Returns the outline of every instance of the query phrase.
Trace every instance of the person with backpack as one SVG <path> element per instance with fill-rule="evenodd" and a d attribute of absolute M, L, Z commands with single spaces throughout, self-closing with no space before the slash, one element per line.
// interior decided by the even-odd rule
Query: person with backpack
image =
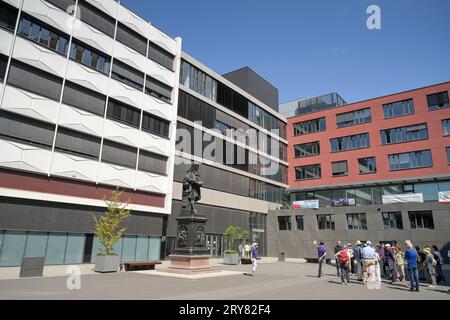
<path fill-rule="evenodd" d="M 335 255 L 336 260 L 339 264 L 341 281 L 343 285 L 348 285 L 350 281 L 349 268 L 351 259 L 350 254 L 348 250 L 346 245 L 344 245 L 341 250 L 337 253 Z"/>
<path fill-rule="evenodd" d="M 436 279 L 437 283 L 446 282 L 446 280 L 444 274 L 442 270 L 443 260 L 444 262 L 443 258 L 436 245 L 434 245 L 432 246 L 434 259 L 437 261 L 436 270 Z"/>
<path fill-rule="evenodd" d="M 430 284 L 428 287 L 432 288 L 436 287 L 436 270 L 437 261 L 436 261 L 431 253 L 431 248 L 427 246 L 423 248 L 423 252 L 425 255 L 424 265 L 425 271 L 428 275 L 430 280 Z"/>

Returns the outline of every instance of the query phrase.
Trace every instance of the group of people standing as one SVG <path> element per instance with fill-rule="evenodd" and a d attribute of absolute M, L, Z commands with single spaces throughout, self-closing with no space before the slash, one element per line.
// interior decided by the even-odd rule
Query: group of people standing
<path fill-rule="evenodd" d="M 442 269 L 443 259 L 436 245 L 430 247 L 426 246 L 422 250 L 418 247 L 414 247 L 411 241 L 407 240 L 405 242 L 406 250 L 402 251 L 395 240 L 390 244 L 379 245 L 374 248 L 370 241 L 363 243 L 357 240 L 354 247 L 349 243 L 343 245 L 341 241 L 337 241 L 334 251 L 337 275 L 340 276 L 342 284 L 347 285 L 350 283 L 350 273 L 357 275 L 358 281 L 362 281 L 366 284 L 369 282 L 381 284 L 381 278 L 382 274 L 393 283 L 405 281 L 407 277 L 410 282 L 410 291 L 419 291 L 419 275 L 426 276 L 430 283 L 428 287 L 435 287 L 437 283 L 446 282 Z M 318 277 L 323 279 L 323 270 L 322 266 L 327 256 L 327 249 L 322 240 L 317 248 L 319 264 Z"/>

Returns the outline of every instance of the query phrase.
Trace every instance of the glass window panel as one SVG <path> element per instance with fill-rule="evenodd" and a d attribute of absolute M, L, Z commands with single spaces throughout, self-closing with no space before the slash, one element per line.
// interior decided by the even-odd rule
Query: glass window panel
<path fill-rule="evenodd" d="M 439 192 L 437 183 L 424 183 L 422 184 L 416 184 L 414 185 L 414 189 L 416 193 L 422 193 L 423 195 L 424 201 L 437 201 L 438 199 L 438 192 Z"/>
<path fill-rule="evenodd" d="M 439 191 L 450 191 L 450 181 L 448 182 L 440 182 L 438 183 Z M 448 151 L 450 151 L 450 148 L 448 148 Z"/>
<path fill-rule="evenodd" d="M 90 66 L 91 64 L 92 56 L 92 52 L 88 49 L 85 48 L 83 53 L 82 62 L 84 64 Z"/>
<path fill-rule="evenodd" d="M 101 251 L 105 251 L 104 250 L 97 236 L 94 236 L 93 241 L 92 250 L 91 259 L 91 263 L 95 263 L 96 259 L 96 257 Z"/>
<path fill-rule="evenodd" d="M 148 255 L 147 260 L 149 261 L 153 261 L 160 260 L 161 238 L 160 240 L 160 237 L 149 237 Z"/>
<path fill-rule="evenodd" d="M 41 28 L 40 37 L 39 39 L 39 43 L 45 46 L 47 46 L 49 45 L 50 35 L 50 31 L 44 28 Z"/>
<path fill-rule="evenodd" d="M 24 257 L 45 257 L 48 236 L 47 233 L 29 233 L 27 239 L 25 253 Z"/>
<path fill-rule="evenodd" d="M 26 233 L 22 232 L 6 231 L 4 235 L 3 243 L 3 247 L 1 252 L 0 261 L 0 266 L 20 266 L 24 252 L 26 240 Z"/>
<path fill-rule="evenodd" d="M 136 236 L 124 236 L 122 254 L 122 260 L 125 261 L 135 261 L 136 253 L 136 246 L 137 240 Z"/>
<path fill-rule="evenodd" d="M 149 245 L 149 238 L 146 236 L 138 236 L 137 238 L 136 251 L 136 256 L 135 260 L 138 261 L 147 261 Z"/>
<path fill-rule="evenodd" d="M 26 37 L 28 37 L 30 36 L 31 26 L 32 25 L 30 21 L 26 19 L 22 18 L 20 23 L 19 32 L 22 35 Z"/>
<path fill-rule="evenodd" d="M 36 42 L 38 42 L 40 33 L 40 26 L 34 23 L 32 23 L 31 30 L 30 39 Z"/>
<path fill-rule="evenodd" d="M 45 264 L 54 265 L 59 264 L 63 264 L 64 262 L 65 250 L 66 246 L 67 236 L 65 233 L 50 233 L 48 237 Z"/>
<path fill-rule="evenodd" d="M 66 250 L 65 255 L 65 264 L 75 264 L 82 263 L 83 257 L 85 238 L 84 234 L 69 234 L 67 240 Z"/>

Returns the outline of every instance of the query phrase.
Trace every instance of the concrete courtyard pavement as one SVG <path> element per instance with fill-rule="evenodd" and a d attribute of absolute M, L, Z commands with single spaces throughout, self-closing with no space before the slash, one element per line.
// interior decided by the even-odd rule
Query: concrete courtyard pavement
<path fill-rule="evenodd" d="M 420 293 L 408 291 L 406 282 L 395 286 L 384 281 L 380 289 L 370 289 L 353 279 L 349 286 L 341 285 L 340 280 L 335 274 L 335 266 L 325 265 L 325 279 L 321 280 L 316 277 L 318 264 L 296 263 L 286 262 L 282 263 L 261 263 L 258 267 L 257 274 L 253 277 L 241 274 L 222 277 L 192 280 L 162 277 L 139 273 L 127 272 L 122 272 L 110 274 L 81 274 L 81 290 L 68 290 L 66 286 L 68 276 L 56 276 L 50 277 L 0 280 L 0 299 L 31 299 L 35 300 L 47 299 L 51 300 L 56 299 L 70 300 L 77 299 L 153 299 L 176 300 L 281 300 L 314 299 L 320 300 L 329 299 L 366 299 L 370 300 L 389 299 L 409 300 L 416 299 L 450 300 L 450 296 L 447 292 L 449 286 L 439 286 L 432 289 L 423 284 Z M 237 266 L 220 266 L 221 269 L 246 272 L 250 271 L 251 265 L 241 265 Z"/>

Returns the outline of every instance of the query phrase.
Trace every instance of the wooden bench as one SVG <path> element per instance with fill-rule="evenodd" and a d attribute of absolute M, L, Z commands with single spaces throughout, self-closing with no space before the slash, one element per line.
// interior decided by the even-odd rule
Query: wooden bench
<path fill-rule="evenodd" d="M 121 265 L 121 269 L 122 271 L 122 266 L 124 267 L 125 271 L 142 270 L 155 270 L 155 265 L 163 263 L 159 261 L 146 261 L 144 262 L 122 262 Z"/>

